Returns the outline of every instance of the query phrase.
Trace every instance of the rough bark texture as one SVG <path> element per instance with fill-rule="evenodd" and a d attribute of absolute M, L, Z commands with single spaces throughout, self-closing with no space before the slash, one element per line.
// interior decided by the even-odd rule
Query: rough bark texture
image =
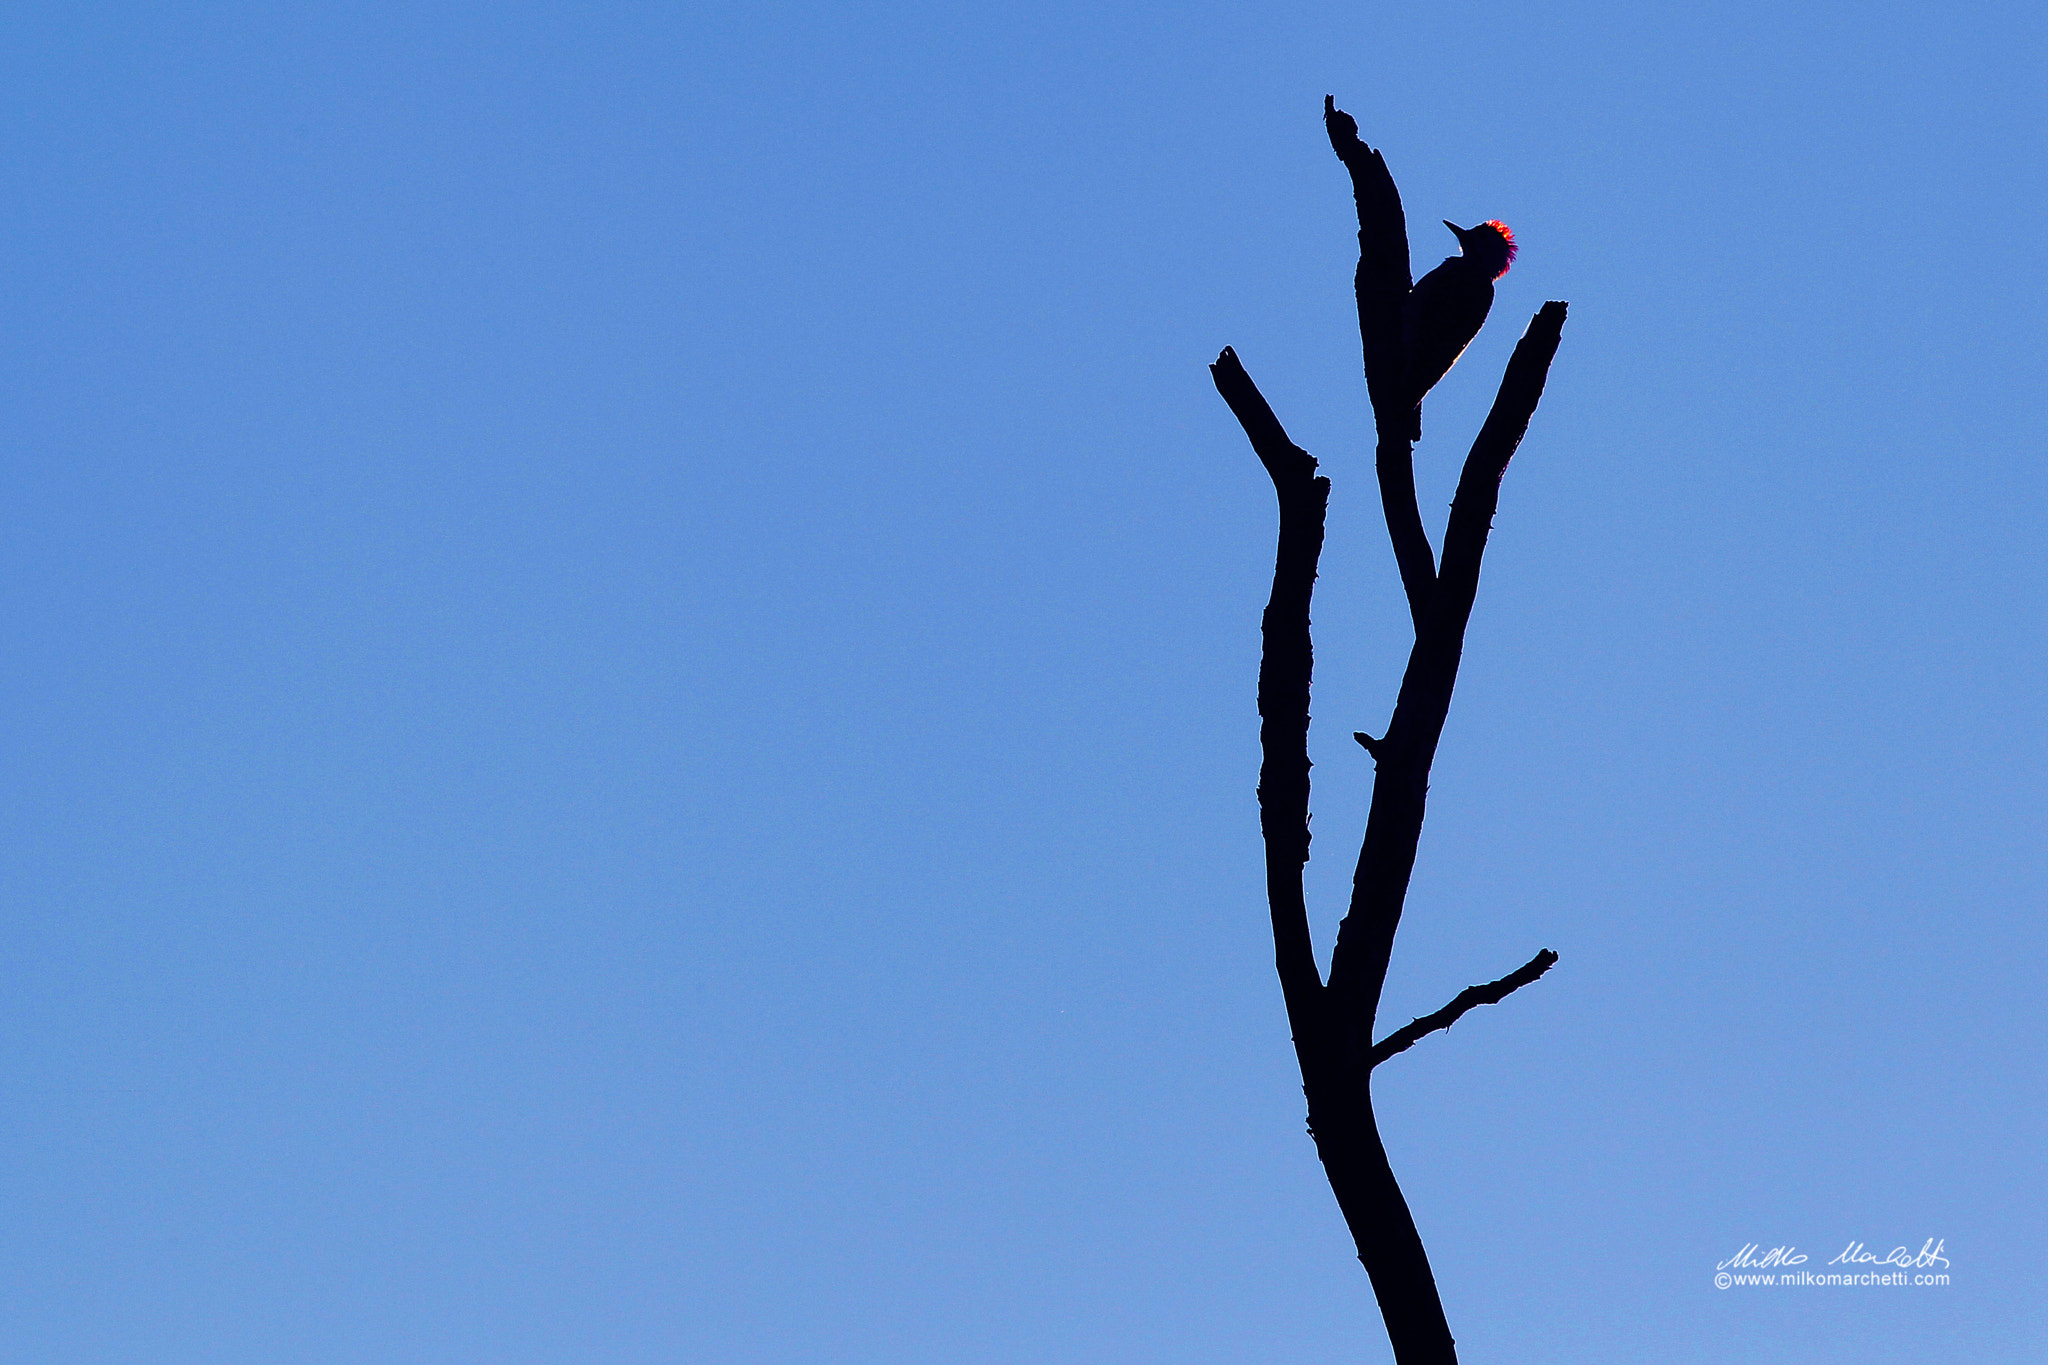
<path fill-rule="evenodd" d="M 1307 748 L 1313 657 L 1309 617 L 1331 487 L 1313 458 L 1291 440 L 1232 350 L 1226 348 L 1212 367 L 1213 379 L 1273 481 L 1279 505 L 1278 548 L 1259 679 L 1262 761 L 1258 791 L 1277 967 L 1307 1099 L 1310 1132 L 1373 1288 L 1399 1365 L 1454 1365 L 1456 1353 L 1429 1261 L 1380 1139 L 1369 1089 L 1374 1067 L 1479 1005 L 1494 1003 L 1546 972 L 1557 956 L 1547 949 L 1506 978 L 1464 991 L 1446 1007 L 1372 1043 L 1379 1001 L 1417 850 L 1431 767 L 1449 708 L 1501 480 L 1537 406 L 1566 315 L 1565 303 L 1545 303 L 1514 352 L 1496 399 L 1464 466 L 1437 565 L 1416 507 L 1409 438 L 1412 405 L 1402 393 L 1401 307 L 1411 283 L 1401 200 L 1380 154 L 1358 140 L 1355 122 L 1326 101 L 1326 123 L 1333 147 L 1353 177 L 1362 248 L 1356 286 L 1366 376 L 1379 434 L 1376 467 L 1384 514 L 1415 629 L 1414 643 L 1386 736 L 1357 736 L 1376 759 L 1374 790 L 1348 912 L 1341 924 L 1327 985 L 1314 963 L 1301 872 L 1309 854 L 1310 765 Z"/>

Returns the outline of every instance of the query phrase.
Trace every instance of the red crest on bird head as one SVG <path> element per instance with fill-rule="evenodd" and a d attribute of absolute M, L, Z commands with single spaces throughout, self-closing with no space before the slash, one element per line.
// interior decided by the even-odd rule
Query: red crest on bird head
<path fill-rule="evenodd" d="M 1500 269 L 1499 274 L 1505 274 L 1517 254 L 1517 248 L 1513 234 L 1506 224 L 1497 220 L 1488 220 L 1479 226 L 1495 229 L 1505 244 L 1506 258 Z"/>
<path fill-rule="evenodd" d="M 1445 219 L 1445 225 L 1456 234 L 1465 255 L 1478 261 L 1494 265 L 1492 277 L 1496 279 L 1505 274 L 1516 256 L 1517 249 L 1512 231 L 1500 220 L 1488 220 L 1469 229 L 1461 228 Z"/>

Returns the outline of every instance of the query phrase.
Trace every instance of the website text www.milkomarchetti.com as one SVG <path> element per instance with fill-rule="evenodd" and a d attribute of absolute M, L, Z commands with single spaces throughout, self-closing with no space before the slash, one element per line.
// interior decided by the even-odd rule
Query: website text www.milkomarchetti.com
<path fill-rule="evenodd" d="M 1841 1253 L 1819 1268 L 1805 1268 L 1810 1257 L 1788 1244 L 1764 1250 L 1759 1243 L 1746 1243 L 1737 1253 L 1715 1266 L 1714 1285 L 1723 1290 L 1734 1287 L 1807 1288 L 1850 1287 L 1945 1287 L 1950 1284 L 1949 1261 L 1945 1254 L 1945 1239 L 1928 1238 L 1917 1252 L 1902 1244 L 1881 1255 L 1860 1241 L 1852 1241 Z"/>

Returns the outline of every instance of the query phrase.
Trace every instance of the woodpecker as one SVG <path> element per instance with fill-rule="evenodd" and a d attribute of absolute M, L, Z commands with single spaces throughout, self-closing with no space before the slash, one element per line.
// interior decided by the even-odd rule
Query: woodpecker
<path fill-rule="evenodd" d="M 1506 273 L 1517 252 L 1512 232 L 1500 221 L 1488 221 L 1467 229 L 1443 220 L 1459 240 L 1462 255 L 1447 258 L 1415 283 L 1403 307 L 1403 336 L 1406 359 L 1406 386 L 1414 404 L 1410 440 L 1420 438 L 1420 413 L 1422 398 L 1450 369 L 1482 326 L 1493 300 L 1493 281 Z"/>

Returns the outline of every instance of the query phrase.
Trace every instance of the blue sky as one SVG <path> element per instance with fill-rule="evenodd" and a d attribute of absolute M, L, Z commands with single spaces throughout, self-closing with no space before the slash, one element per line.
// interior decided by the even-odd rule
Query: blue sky
<path fill-rule="evenodd" d="M 1328 952 L 1371 777 L 1349 734 L 1383 724 L 1405 653 L 1405 613 L 1374 500 L 1349 288 L 1355 224 L 1318 116 L 1333 93 L 1400 180 L 1422 269 L 1454 247 L 1435 220 L 1506 219 L 1523 245 L 1488 330 L 1432 398 L 1417 473 L 1433 529 L 1513 338 L 1546 297 L 1573 303 L 1546 400 L 1507 479 L 1386 1001 L 1395 1024 L 1552 946 L 1561 966 L 1383 1071 L 1381 1116 L 1467 1361 L 2037 1361 L 2042 1355 L 2044 841 L 2044 339 L 2048 23 L 2034 5 L 1415 6 L 14 6 L 5 12 L 0 518 L 0 973 L 0 1360 L 31 1362 L 1221 1362 L 1386 1359 L 1385 1336 L 1310 1147 L 1267 941 L 1255 813 L 1257 624 L 1271 563 L 1272 493 L 1204 369 L 1228 342 L 1336 485 L 1317 611 L 1315 928 Z M 1945 1240 L 1948 1289 L 1716 1292 L 1712 1267 L 1750 1241 L 1810 1253 Z"/>

